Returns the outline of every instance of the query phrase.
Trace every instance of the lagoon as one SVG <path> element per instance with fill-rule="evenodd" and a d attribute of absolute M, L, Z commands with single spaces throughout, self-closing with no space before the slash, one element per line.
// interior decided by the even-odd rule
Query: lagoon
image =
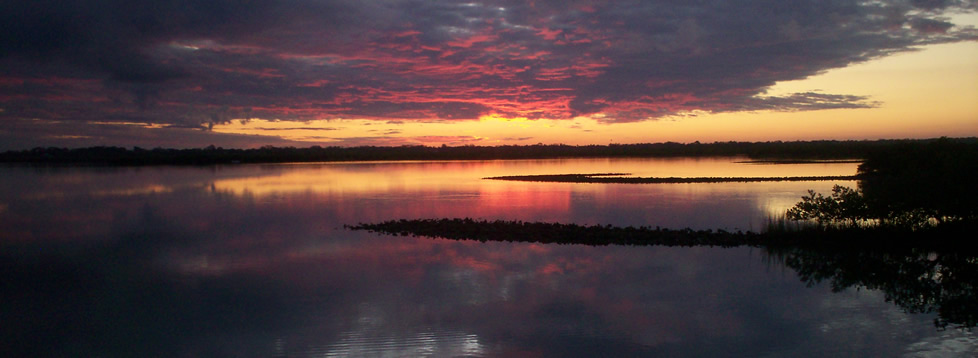
<path fill-rule="evenodd" d="M 887 301 L 886 292 L 856 287 L 835 291 L 828 283 L 806 283 L 775 254 L 752 248 L 586 246 L 466 241 L 390 236 L 344 229 L 343 225 L 399 219 L 462 218 L 703 229 L 762 230 L 769 217 L 780 215 L 810 189 L 827 193 L 834 184 L 856 187 L 855 181 L 664 184 L 606 184 L 508 182 L 481 179 L 494 176 L 617 172 L 643 177 L 706 177 L 839 176 L 855 174 L 857 163 L 776 164 L 743 162 L 743 158 L 593 159 L 320 163 L 187 167 L 0 167 L 0 322 L 0 356 L 492 356 L 973 356 L 978 350 L 978 337 L 966 330 L 935 328 L 936 313 L 910 313 Z"/>

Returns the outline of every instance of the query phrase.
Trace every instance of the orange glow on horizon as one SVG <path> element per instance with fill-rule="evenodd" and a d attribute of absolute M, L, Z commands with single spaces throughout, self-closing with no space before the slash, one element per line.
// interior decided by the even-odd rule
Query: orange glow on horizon
<path fill-rule="evenodd" d="M 784 112 L 772 111 L 713 113 L 706 111 L 693 111 L 653 120 L 619 123 L 606 112 L 570 119 L 537 119 L 529 116 L 494 113 L 481 115 L 477 120 L 421 120 L 335 119 L 298 122 L 261 119 L 235 120 L 214 126 L 214 132 L 278 137 L 300 143 L 346 146 L 367 145 L 397 146 L 402 145 L 522 145 L 539 143 L 579 145 L 616 143 L 740 141 L 913 138 L 978 136 L 978 107 L 973 103 L 978 93 L 978 43 L 959 43 L 930 46 L 919 51 L 900 54 L 827 72 L 807 79 L 779 83 L 771 87 L 763 96 L 783 96 L 795 93 L 815 92 L 858 95 L 880 103 L 877 108 Z M 506 106 L 525 105 L 514 103 Z"/>

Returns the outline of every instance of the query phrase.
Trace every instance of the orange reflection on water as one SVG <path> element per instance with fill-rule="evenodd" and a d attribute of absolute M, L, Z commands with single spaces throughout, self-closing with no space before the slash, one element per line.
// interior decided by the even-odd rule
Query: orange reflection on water
<path fill-rule="evenodd" d="M 265 201 L 288 202 L 291 207 L 307 207 L 312 212 L 325 205 L 332 208 L 332 216 L 347 223 L 400 219 L 454 217 L 468 217 L 491 220 L 551 221 L 602 224 L 727 227 L 749 230 L 761 228 L 764 219 L 753 218 L 756 212 L 764 212 L 773 217 L 780 216 L 809 189 L 827 193 L 836 181 L 685 184 L 584 184 L 501 181 L 482 179 L 495 176 L 576 173 L 626 173 L 641 177 L 769 177 L 829 175 L 853 175 L 858 163 L 793 164 L 789 165 L 744 163 L 737 158 L 679 158 L 657 159 L 635 158 L 598 158 L 585 159 L 401 162 L 317 163 L 229 167 L 224 175 L 204 184 L 213 191 Z M 750 208 L 730 209 L 733 204 L 757 200 Z M 732 226 L 721 218 L 744 223 Z"/>
<path fill-rule="evenodd" d="M 515 185 L 506 183 L 511 185 L 501 185 L 497 182 L 489 185 L 483 185 L 479 187 L 479 205 L 483 207 L 500 208 L 511 208 L 515 209 L 531 207 L 541 210 L 566 211 L 571 207 L 571 192 L 567 185 L 558 185 L 554 187 L 546 187 L 539 185 Z"/>
<path fill-rule="evenodd" d="M 442 188 L 475 183 L 481 179 L 480 169 L 493 166 L 493 162 L 465 161 L 451 161 L 449 162 L 396 162 L 291 164 L 263 166 L 260 175 L 214 180 L 212 187 L 218 191 L 227 191 L 238 194 L 263 195 L 303 192 L 328 193 L 389 193 L 419 191 L 428 188 Z"/>
<path fill-rule="evenodd" d="M 295 164 L 263 166 L 258 175 L 220 179 L 215 180 L 211 186 L 216 190 L 239 194 L 262 195 L 303 192 L 330 193 L 389 193 L 452 189 L 476 189 L 485 194 L 507 192 L 516 196 L 518 202 L 534 201 L 537 194 L 545 203 L 556 199 L 557 194 L 532 192 L 514 183 L 504 184 L 487 184 L 484 177 L 520 175 L 588 173 L 624 173 L 641 177 L 765 177 L 839 175 L 851 175 L 856 173 L 857 163 L 829 163 L 794 165 L 756 164 L 739 162 L 734 158 L 612 159 L 600 158 L 596 159 L 514 160 L 474 161 Z"/>
<path fill-rule="evenodd" d="M 235 178 L 221 179 L 213 181 L 212 188 L 217 191 L 229 192 L 239 195 L 249 195 L 262 196 L 276 194 L 310 192 L 323 193 L 362 192 L 381 192 L 399 189 L 403 190 L 409 181 L 403 179 L 395 173 L 389 173 L 380 171 L 352 172 L 340 171 L 320 168 L 309 170 L 288 170 L 269 175 Z"/>

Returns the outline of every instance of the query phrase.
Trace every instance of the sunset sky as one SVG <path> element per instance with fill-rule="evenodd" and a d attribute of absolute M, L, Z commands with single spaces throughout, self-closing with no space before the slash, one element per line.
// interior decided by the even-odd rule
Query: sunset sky
<path fill-rule="evenodd" d="M 497 0 L 474 2 L 431 0 L 180 0 L 172 1 L 124 0 L 28 1 L 0 0 L 0 150 L 47 146 L 204 147 L 403 145 L 487 145 L 548 143 L 593 144 L 677 141 L 684 142 L 961 137 L 978 135 L 978 0 L 799 0 L 523 1 Z"/>

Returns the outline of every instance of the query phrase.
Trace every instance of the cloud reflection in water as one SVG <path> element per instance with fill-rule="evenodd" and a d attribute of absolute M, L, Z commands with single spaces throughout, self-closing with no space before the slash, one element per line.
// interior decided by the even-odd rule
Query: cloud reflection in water
<path fill-rule="evenodd" d="M 340 229 L 343 224 L 408 217 L 466 216 L 505 219 L 681 226 L 744 225 L 743 218 L 755 215 L 769 188 L 800 197 L 805 188 L 779 184 L 641 186 L 557 185 L 487 182 L 478 179 L 491 172 L 587 170 L 597 172 L 611 164 L 547 163 L 517 162 L 417 163 L 98 170 L 79 168 L 51 171 L 4 167 L 0 192 L 7 210 L 0 214 L 0 320 L 0 348 L 9 356 L 39 355 L 288 356 L 354 355 L 437 356 L 532 356 L 655 355 L 712 356 L 725 354 L 815 356 L 869 353 L 892 356 L 954 341 L 975 348 L 971 333 L 936 333 L 929 315 L 905 315 L 872 292 L 831 293 L 823 284 L 809 288 L 778 264 L 767 264 L 751 249 L 595 247 L 493 242 L 484 243 L 383 236 Z M 345 173 L 358 180 L 388 180 L 382 186 L 343 181 Z M 625 163 L 636 167 L 669 165 L 654 161 Z M 741 213 L 728 220 L 720 216 L 727 210 Z M 846 329 L 824 329 L 844 322 Z M 139 190 L 161 186 L 167 190 Z"/>

